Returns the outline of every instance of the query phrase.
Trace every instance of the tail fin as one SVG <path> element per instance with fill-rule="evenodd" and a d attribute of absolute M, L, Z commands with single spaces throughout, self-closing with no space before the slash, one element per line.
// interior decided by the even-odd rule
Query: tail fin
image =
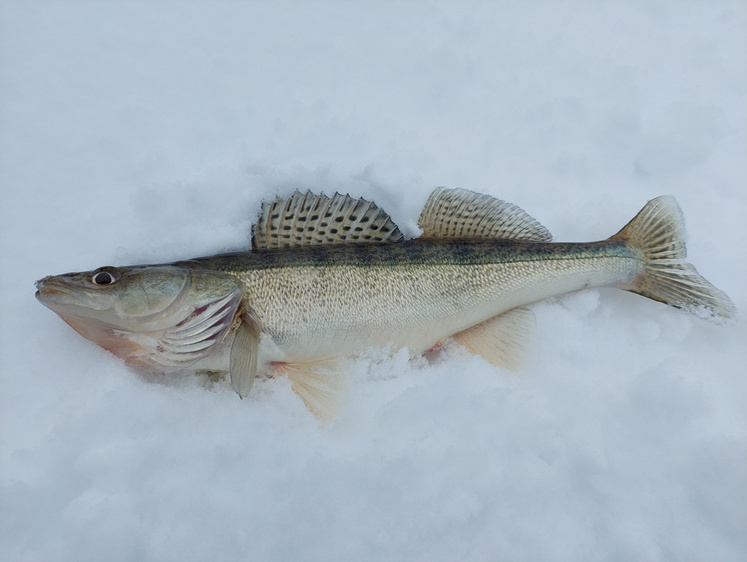
<path fill-rule="evenodd" d="M 672 306 L 685 309 L 707 319 L 721 321 L 735 317 L 736 309 L 729 297 L 702 277 L 693 266 L 685 261 L 686 253 L 684 238 L 684 220 L 680 207 L 673 196 L 660 196 L 648 202 L 644 207 L 622 230 L 611 238 L 626 241 L 629 246 L 642 252 L 645 268 L 627 289 L 631 291 Z"/>

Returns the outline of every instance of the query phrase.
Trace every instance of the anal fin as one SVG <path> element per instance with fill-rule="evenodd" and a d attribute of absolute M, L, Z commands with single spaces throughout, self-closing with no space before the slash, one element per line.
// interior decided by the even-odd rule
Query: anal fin
<path fill-rule="evenodd" d="M 287 375 L 291 383 L 291 388 L 303 401 L 309 410 L 321 421 L 330 421 L 335 417 L 343 405 L 349 385 L 349 364 L 345 359 L 339 358 L 310 362 L 274 363 L 274 371 Z"/>
<path fill-rule="evenodd" d="M 523 307 L 519 307 L 489 319 L 468 329 L 454 335 L 453 338 L 472 353 L 479 355 L 494 365 L 511 370 L 518 370 L 525 364 L 529 354 L 536 330 L 536 317 L 530 309 Z"/>

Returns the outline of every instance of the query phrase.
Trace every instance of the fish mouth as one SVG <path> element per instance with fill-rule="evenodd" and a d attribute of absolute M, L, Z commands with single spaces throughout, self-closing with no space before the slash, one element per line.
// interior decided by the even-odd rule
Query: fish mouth
<path fill-rule="evenodd" d="M 109 307 L 111 303 L 101 302 L 109 299 L 101 299 L 99 294 L 97 299 L 84 288 L 78 286 L 74 280 L 65 276 L 49 276 L 35 282 L 36 289 L 35 296 L 38 301 L 56 312 L 62 311 L 103 310 Z"/>
<path fill-rule="evenodd" d="M 62 291 L 50 288 L 42 288 L 44 289 L 39 289 L 35 292 L 35 296 L 39 301 L 43 302 L 43 303 L 51 298 L 54 299 L 54 295 L 67 295 Z"/>
<path fill-rule="evenodd" d="M 42 302 L 51 295 L 60 294 L 65 294 L 65 291 L 55 286 L 52 277 L 46 277 L 36 281 L 35 284 L 36 289 L 35 297 Z"/>

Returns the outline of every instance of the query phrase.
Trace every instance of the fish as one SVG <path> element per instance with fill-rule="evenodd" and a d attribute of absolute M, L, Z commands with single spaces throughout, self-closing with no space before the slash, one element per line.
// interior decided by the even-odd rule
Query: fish
<path fill-rule="evenodd" d="M 257 376 L 288 376 L 293 390 L 320 420 L 333 419 L 345 399 L 350 360 L 372 348 L 407 349 L 413 354 L 424 353 L 452 340 L 500 368 L 517 370 L 527 361 L 537 320 L 529 305 L 549 298 L 589 288 L 614 287 L 723 323 L 736 317 L 736 309 L 729 297 L 702 277 L 686 259 L 683 214 L 673 195 L 651 199 L 627 225 L 608 239 L 583 243 L 554 242 L 548 230 L 515 204 L 465 189 L 440 187 L 431 193 L 418 220 L 422 235 L 407 240 L 389 215 L 372 202 L 338 193 L 332 196 L 299 191 L 263 204 L 252 230 L 251 250 L 160 264 L 119 267 L 105 266 L 91 271 L 44 277 L 36 283 L 36 298 L 84 337 L 135 367 L 162 373 L 181 371 L 228 373 L 232 387 L 241 398 L 248 395 Z"/>

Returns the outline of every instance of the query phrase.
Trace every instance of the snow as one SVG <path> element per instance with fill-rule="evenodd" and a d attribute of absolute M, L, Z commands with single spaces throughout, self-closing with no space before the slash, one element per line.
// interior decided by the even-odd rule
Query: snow
<path fill-rule="evenodd" d="M 547 226 L 558 240 L 595 240 L 617 232 L 649 198 L 669 192 L 677 197 L 688 221 L 690 258 L 699 271 L 747 311 L 747 104 L 747 6 L 742 2 L 460 2 L 355 3 L 19 2 L 2 1 L 0 14 L 0 560 L 19 560 L 745 560 L 747 554 L 747 329 L 717 326 L 632 294 L 609 290 L 583 292 L 536 305 L 539 332 L 529 367 L 519 374 L 501 371 L 453 346 L 427 359 L 378 350 L 355 362 L 350 398 L 336 422 L 318 423 L 281 379 L 258 383 L 249 398 L 240 401 L 225 382 L 141 376 L 76 334 L 34 299 L 33 281 L 46 275 L 110 265 L 168 261 L 247 247 L 249 229 L 262 201 L 295 188 L 345 192 L 375 200 L 411 236 L 424 201 L 434 186 L 466 187 L 516 203 Z"/>

